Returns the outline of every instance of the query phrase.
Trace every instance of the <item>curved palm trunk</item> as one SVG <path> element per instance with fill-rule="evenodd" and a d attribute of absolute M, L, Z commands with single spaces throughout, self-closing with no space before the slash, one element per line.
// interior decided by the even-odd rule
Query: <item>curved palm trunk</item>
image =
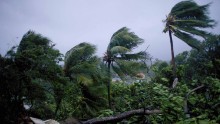
<path fill-rule="evenodd" d="M 109 79 L 107 87 L 108 89 L 108 96 L 109 108 L 111 109 L 112 108 L 111 105 L 110 90 L 110 86 L 111 80 L 110 67 L 111 61 L 109 61 L 108 64 L 108 75 Z"/>
<path fill-rule="evenodd" d="M 174 78 L 176 78 L 176 68 L 174 56 L 174 52 L 173 45 L 172 34 L 171 30 L 169 30 L 169 34 L 171 49 L 171 54 L 172 58 L 171 63 L 172 64 L 173 74 Z"/>

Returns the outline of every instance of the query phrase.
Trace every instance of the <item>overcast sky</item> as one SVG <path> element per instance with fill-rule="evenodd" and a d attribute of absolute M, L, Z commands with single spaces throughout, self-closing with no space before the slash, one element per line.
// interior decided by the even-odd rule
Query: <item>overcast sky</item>
<path fill-rule="evenodd" d="M 170 60 L 171 57 L 170 52 L 170 46 L 168 34 L 161 33 L 164 27 L 164 23 L 162 22 L 175 4 L 182 0 L 0 0 L 0 54 L 4 55 L 8 49 L 15 45 L 18 45 L 22 37 L 28 30 L 32 30 L 47 37 L 56 44 L 56 48 L 60 50 L 61 53 L 65 54 L 70 49 L 81 42 L 88 42 L 97 46 L 97 55 L 102 56 L 106 49 L 112 35 L 115 32 L 119 29 L 125 26 L 145 40 L 145 43 L 137 49 L 144 50 L 149 46 L 148 51 L 154 58 L 158 58 L 164 60 Z M 194 0 L 200 5 L 212 2 L 209 10 L 211 18 L 220 23 L 220 0 Z M 175 55 L 186 50 L 190 50 L 190 47 L 175 37 L 174 40 Z M 220 24 L 218 24 L 216 28 L 211 31 L 217 34 L 220 34 Z"/>

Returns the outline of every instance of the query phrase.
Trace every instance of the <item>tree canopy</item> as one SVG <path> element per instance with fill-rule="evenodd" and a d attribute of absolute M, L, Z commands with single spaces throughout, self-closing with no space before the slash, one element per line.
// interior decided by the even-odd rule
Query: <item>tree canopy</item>
<path fill-rule="evenodd" d="M 120 29 L 113 34 L 110 40 L 110 42 L 107 48 L 107 50 L 103 58 L 104 62 L 106 62 L 106 63 L 108 67 L 109 78 L 110 80 L 111 78 L 111 72 L 109 71 L 113 70 L 122 80 L 125 80 L 129 78 L 127 77 L 134 77 L 140 72 L 142 68 L 146 68 L 144 63 L 141 63 L 141 59 L 145 59 L 146 58 L 148 54 L 147 55 L 146 51 L 141 51 L 136 53 L 132 53 L 132 49 L 133 51 L 136 47 L 144 42 L 144 40 L 138 37 L 134 32 L 130 32 L 128 28 L 124 27 Z M 111 81 L 109 80 L 108 85 L 108 97 L 109 105 L 111 108 L 110 91 L 110 83 Z"/>
<path fill-rule="evenodd" d="M 152 60 L 146 50 L 140 50 L 138 53 L 135 48 L 139 47 L 144 41 L 127 27 L 124 27 L 115 32 L 110 39 L 106 52 L 103 57 L 96 56 L 96 46 L 87 42 L 83 42 L 72 47 L 64 56 L 54 47 L 55 45 L 50 39 L 33 31 L 28 31 L 22 38 L 19 45 L 11 48 L 6 55 L 0 55 L 0 108 L 1 112 L 0 117 L 2 123 L 29 123 L 33 117 L 45 120 L 52 118 L 57 120 L 61 123 L 82 123 L 86 124 L 105 123 L 138 123 L 155 124 L 159 123 L 194 124 L 200 123 L 215 124 L 220 123 L 220 34 L 211 34 L 204 30 L 205 28 L 214 27 L 215 21 L 209 18 L 207 10 L 210 4 L 200 6 L 193 1 L 188 0 L 177 3 L 171 10 L 165 21 L 166 23 L 165 32 L 169 32 L 171 47 L 172 59 L 172 63 L 158 59 Z M 174 35 L 194 48 L 174 56 L 172 35 Z M 149 59 L 151 64 L 147 64 Z"/>
<path fill-rule="evenodd" d="M 178 38 L 180 39 L 193 48 L 197 49 L 197 50 L 201 49 L 201 38 L 206 39 L 209 35 L 209 33 L 203 29 L 209 28 L 213 28 L 215 25 L 215 21 L 211 19 L 210 18 L 208 14 L 208 8 L 211 4 L 201 5 L 201 6 L 196 3 L 195 2 L 190 0 L 185 0 L 187 1 L 182 1 L 178 3 L 173 7 L 168 15 L 164 21 L 166 23 L 165 28 L 163 31 L 164 33 L 169 32 L 170 41 L 171 47 L 171 51 L 173 70 L 173 74 L 175 78 L 176 76 L 176 70 L 174 56 L 174 50 L 173 45 L 172 34 L 173 34 Z"/>

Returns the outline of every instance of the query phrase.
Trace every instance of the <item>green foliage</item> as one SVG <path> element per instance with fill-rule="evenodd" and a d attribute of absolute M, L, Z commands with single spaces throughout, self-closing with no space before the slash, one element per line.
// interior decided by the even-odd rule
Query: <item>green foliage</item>
<path fill-rule="evenodd" d="M 126 48 L 130 50 L 134 49 L 136 47 L 140 44 L 143 43 L 143 39 L 140 38 L 132 32 L 130 32 L 128 28 L 124 27 L 120 29 L 113 34 L 111 38 L 110 43 L 108 46 L 108 51 L 112 51 L 110 50 L 115 47 L 120 47 L 120 46 L 124 48 Z"/>
<path fill-rule="evenodd" d="M 106 63 L 108 67 L 108 74 L 109 78 L 108 85 L 108 95 L 109 107 L 111 108 L 110 91 L 110 82 L 111 76 L 110 72 L 112 71 L 116 73 L 123 81 L 131 79 L 131 77 L 134 77 L 143 70 L 145 70 L 142 68 L 146 68 L 146 67 L 145 63 L 141 62 L 141 60 L 146 60 L 147 56 L 148 58 L 148 53 L 147 55 L 146 51 L 141 51 L 136 53 L 132 53 L 134 49 L 144 42 L 144 40 L 140 38 L 134 33 L 129 31 L 129 29 L 125 27 L 123 27 L 114 33 L 111 38 L 106 52 L 103 58 L 103 61 L 106 62 Z"/>
<path fill-rule="evenodd" d="M 203 5 L 201 6 L 191 0 L 185 0 L 187 1 L 182 1 L 176 4 L 171 10 L 169 14 L 164 22 L 166 23 L 165 28 L 163 31 L 164 33 L 169 32 L 170 44 L 171 46 L 172 66 L 174 78 L 176 78 L 176 68 L 174 56 L 174 50 L 173 46 L 172 33 L 178 38 L 180 39 L 193 48 L 197 49 L 198 50 L 202 50 L 201 46 L 201 42 L 200 39 L 208 39 L 206 38 L 210 36 L 210 33 L 206 33 L 208 32 L 203 30 L 206 28 L 211 28 L 215 26 L 215 21 L 211 19 L 208 15 L 208 10 L 209 4 Z"/>
<path fill-rule="evenodd" d="M 105 117 L 113 115 L 113 111 L 109 109 L 105 109 L 107 110 L 102 110 L 99 112 L 99 116 L 97 117 Z"/>
<path fill-rule="evenodd" d="M 5 57 L 1 57 L 1 71 L 2 71 L 0 75 L 1 79 L 1 96 L 0 100 L 1 106 L 1 110 L 4 111 L 6 116 L 1 119 L 7 123 L 10 121 L 13 123 L 19 123 L 19 118 L 22 119 L 27 115 L 23 107 L 23 104 L 27 104 L 31 106 L 29 111 L 34 113 L 36 109 L 38 117 L 45 118 L 54 117 L 55 113 L 55 107 L 50 106 L 59 106 L 60 102 L 49 103 L 48 97 L 53 97 L 50 100 L 58 101 L 62 99 L 62 88 L 66 81 L 61 68 L 58 64 L 62 57 L 58 50 L 54 50 L 52 42 L 45 37 L 32 31 L 28 31 L 23 37 L 18 47 L 14 47 L 7 53 Z M 45 107 L 40 107 L 41 103 L 45 103 L 41 105 Z M 46 112 L 51 114 L 43 114 Z M 55 92 L 59 90 L 59 93 Z M 38 109 L 41 108 L 41 110 Z"/>
<path fill-rule="evenodd" d="M 183 97 L 186 101 L 186 96 L 191 90 L 195 88 L 203 85 L 203 87 L 190 93 L 187 100 L 189 112 L 188 115 L 192 118 L 186 119 L 188 116 L 184 117 L 180 123 L 194 123 L 205 122 L 210 123 L 214 122 L 219 123 L 219 93 L 219 76 L 218 69 L 219 63 L 217 62 L 219 58 L 218 48 L 219 44 L 219 35 L 214 35 L 207 38 L 201 45 L 203 49 L 199 51 L 193 50 L 186 52 L 186 51 L 176 56 L 175 60 L 177 64 L 177 76 L 179 80 L 176 88 L 170 91 L 176 95 Z M 151 69 L 155 72 L 154 76 L 156 76 L 151 80 L 154 82 L 158 82 L 161 84 L 166 85 L 172 79 L 169 73 L 172 70 L 167 66 L 161 66 L 163 62 L 156 62 Z M 165 108 L 169 108 L 167 105 Z M 196 118 L 202 116 L 202 118 Z M 162 89 L 161 87 L 157 89 Z M 171 108 L 174 110 L 174 107 Z M 163 102 L 166 103 L 166 101 Z"/>
<path fill-rule="evenodd" d="M 64 67 L 65 75 L 68 76 L 73 84 L 68 84 L 70 85 L 66 91 L 65 99 L 65 103 L 68 107 L 67 108 L 63 108 L 65 112 L 66 111 L 71 115 L 73 115 L 83 119 L 86 118 L 90 118 L 95 116 L 99 116 L 97 114 L 100 109 L 102 110 L 106 105 L 106 92 L 105 88 L 107 79 L 106 76 L 107 75 L 101 64 L 100 59 L 97 58 L 99 57 L 94 56 L 94 54 L 96 50 L 95 46 L 87 43 L 79 43 L 81 44 L 77 45 L 68 51 L 65 56 L 65 61 L 64 59 L 65 64 Z M 68 110 L 69 109 L 73 111 L 68 111 Z M 61 115 L 64 116 L 65 118 L 65 115 Z"/>
<path fill-rule="evenodd" d="M 219 63 L 217 62 L 219 58 L 218 48 L 219 44 L 219 35 L 214 35 L 209 37 L 201 44 L 202 50 L 198 51 L 192 50 L 188 52 L 186 51 L 176 56 L 175 60 L 177 64 L 177 76 L 179 80 L 177 86 L 173 89 L 167 90 L 174 95 L 170 95 L 166 97 L 172 99 L 162 99 L 161 97 L 157 96 L 164 104 L 159 106 L 169 115 L 163 117 L 157 116 L 154 122 L 164 122 L 168 123 L 177 122 L 176 120 L 183 120 L 177 123 L 219 123 L 219 88 L 220 90 L 219 83 L 219 76 L 218 69 Z M 157 82 L 168 87 L 167 83 L 172 83 L 172 77 L 171 68 L 167 65 L 160 61 L 158 61 L 151 67 L 154 72 L 154 77 L 151 82 Z M 189 112 L 188 114 L 183 112 L 183 103 L 183 99 L 186 103 L 186 95 L 193 89 L 201 85 L 205 86 L 193 92 L 189 95 L 187 100 Z M 158 91 L 160 88 L 159 94 L 166 94 L 161 86 L 157 88 Z M 175 107 L 172 105 L 177 105 L 182 102 L 179 106 Z M 173 102 L 177 100 L 177 103 Z M 178 114 L 172 114 L 173 112 Z"/>
<path fill-rule="evenodd" d="M 58 50 L 54 49 L 54 45 L 48 38 L 29 30 L 23 37 L 19 45 L 10 49 L 5 56 L 0 55 L 0 109 L 2 113 L 0 117 L 2 123 L 22 123 L 26 116 L 32 116 L 43 119 L 54 118 L 59 120 L 63 120 L 69 117 L 76 117 L 82 120 L 86 120 L 90 118 L 110 116 L 136 109 L 144 108 L 144 110 L 161 110 L 162 114 L 134 116 L 124 119 L 122 123 L 175 123 L 179 124 L 208 123 L 212 124 L 220 123 L 220 40 L 220 36 L 207 33 L 203 29 L 215 26 L 215 22 L 209 18 L 207 11 L 209 4 L 201 6 L 196 4 L 193 0 L 178 2 L 171 10 L 165 21 L 166 25 L 164 32 L 168 31 L 184 41 L 192 47 L 199 49 L 199 51 L 194 49 L 179 54 L 175 57 L 176 65 L 175 74 L 172 66 L 168 62 L 157 60 L 149 69 L 148 71 L 145 62 L 149 57 L 146 51 L 141 51 L 133 54 L 134 49 L 143 43 L 143 39 L 139 38 L 135 33 L 131 32 L 125 26 L 113 34 L 102 62 L 101 59 L 94 55 L 96 51 L 96 47 L 91 44 L 83 42 L 75 46 L 65 54 L 64 63 L 64 67 L 59 66 L 59 62 L 63 60 L 63 56 Z M 136 75 L 147 70 L 149 73 L 151 80 L 137 80 Z M 123 81 L 110 82 L 112 74 L 119 76 Z M 175 87 L 171 87 L 176 77 L 178 78 Z M 107 95 L 111 108 L 107 110 Z M 199 38 L 193 36 L 203 37 L 204 41 L 200 42 Z M 31 108 L 25 111 L 24 104 Z M 106 86 L 109 88 L 107 93 Z M 109 100 L 112 96 L 112 101 Z"/>
<path fill-rule="evenodd" d="M 200 49 L 201 41 L 193 36 L 194 35 L 204 38 L 204 39 L 208 37 L 209 35 L 210 34 L 206 32 L 201 29 L 207 28 L 214 27 L 215 23 L 215 21 L 211 19 L 210 18 L 208 15 L 208 8 L 210 4 L 202 5 L 201 6 L 194 2 L 195 1 L 188 0 L 186 1 L 182 1 L 176 4 L 171 10 L 169 14 L 164 22 L 166 23 L 166 26 L 164 30 L 165 33 L 170 30 L 177 37 L 182 40 L 190 46 L 194 48 Z"/>
<path fill-rule="evenodd" d="M 107 63 L 111 63 L 112 69 L 112 70 L 118 74 L 120 78 L 125 79 L 126 76 L 130 76 L 134 77 L 139 71 L 140 73 L 140 68 L 144 68 L 145 66 L 144 64 L 139 61 L 147 57 L 147 53 L 144 51 L 139 52 L 135 53 L 132 53 L 133 48 L 134 49 L 144 42 L 143 39 L 139 38 L 137 35 L 132 32 L 130 32 L 128 28 L 124 27 L 114 33 L 111 38 L 110 42 L 108 46 L 107 51 L 104 57 L 104 61 Z"/>
<path fill-rule="evenodd" d="M 152 66 L 151 68 L 154 73 L 154 76 L 153 77 L 155 78 L 151 79 L 155 82 L 159 82 L 164 85 L 168 87 L 171 87 L 172 85 L 174 76 L 172 72 L 172 67 L 170 65 L 169 66 L 167 62 L 163 61 L 161 61 L 157 60 Z"/>
<path fill-rule="evenodd" d="M 130 119 L 127 119 L 128 122 L 139 123 L 148 120 L 148 122 L 152 122 L 159 123 L 163 122 L 166 123 L 171 123 L 184 118 L 183 106 L 184 94 L 188 89 L 185 85 L 181 86 L 177 86 L 177 90 L 170 92 L 169 88 L 161 84 L 156 83 L 144 82 L 137 82 L 129 85 L 122 83 L 112 83 L 112 88 L 111 86 L 112 92 L 113 102 L 114 104 L 113 109 L 115 113 L 120 113 L 122 112 L 140 108 L 144 108 L 148 110 L 155 109 L 159 109 L 163 110 L 163 114 L 158 115 L 154 115 L 144 116 L 140 119 L 139 117 L 134 117 Z"/>
<path fill-rule="evenodd" d="M 77 74 L 82 74 L 80 75 L 86 74 L 90 75 L 90 74 L 94 73 L 98 62 L 98 58 L 97 57 L 92 54 L 94 54 L 96 49 L 95 46 L 91 45 L 87 43 L 79 43 L 81 44 L 77 45 L 71 49 L 66 53 L 64 62 L 65 62 L 64 66 L 65 74 L 71 78 L 75 80 L 77 80 L 76 78 L 78 77 Z M 81 80 L 82 79 L 87 79 L 85 75 L 83 78 L 81 76 Z"/>
<path fill-rule="evenodd" d="M 188 119 L 183 120 L 176 123 L 177 124 L 216 124 L 218 123 L 214 120 L 211 120 L 203 117 L 205 116 L 203 115 L 200 116 Z"/>

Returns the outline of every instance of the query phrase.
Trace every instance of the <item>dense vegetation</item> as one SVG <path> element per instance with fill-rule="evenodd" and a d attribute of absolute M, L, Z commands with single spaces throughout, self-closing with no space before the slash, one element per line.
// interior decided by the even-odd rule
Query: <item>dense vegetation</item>
<path fill-rule="evenodd" d="M 64 56 L 54 47 L 55 45 L 48 38 L 29 30 L 23 37 L 19 45 L 11 48 L 4 56 L 0 55 L 0 107 L 1 113 L 0 118 L 2 123 L 21 123 L 27 120 L 29 116 L 44 119 L 53 118 L 60 121 L 72 117 L 79 119 L 82 123 L 145 123 L 149 124 L 164 123 L 192 124 L 201 123 L 220 123 L 220 35 L 212 34 L 198 28 L 213 27 L 215 22 L 208 17 L 207 12 L 208 5 L 200 6 L 192 1 L 183 1 L 174 6 L 166 20 L 166 26 L 165 31 L 170 32 L 171 47 L 173 43 L 171 34 L 173 34 L 194 48 L 192 50 L 183 52 L 174 57 L 172 52 L 173 57 L 171 63 L 165 61 L 157 60 L 151 65 L 146 64 L 151 58 L 147 51 L 133 52 L 144 40 L 138 37 L 135 33 L 124 27 L 115 32 L 112 36 L 105 54 L 102 58 L 95 55 L 96 50 L 96 46 L 85 42 L 79 44 L 70 49 Z M 197 35 L 203 37 L 202 41 L 193 38 L 191 34 Z M 111 80 L 117 77 L 121 80 Z"/>

